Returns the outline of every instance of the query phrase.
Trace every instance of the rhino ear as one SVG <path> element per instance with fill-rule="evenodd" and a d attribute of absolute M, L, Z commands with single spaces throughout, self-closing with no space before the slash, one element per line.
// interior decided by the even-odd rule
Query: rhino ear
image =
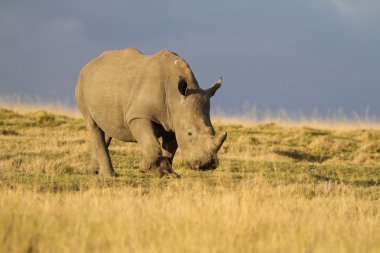
<path fill-rule="evenodd" d="M 207 88 L 207 92 L 209 96 L 210 97 L 214 96 L 215 92 L 221 87 L 222 81 L 222 77 L 220 77 L 214 85 L 212 85 L 208 90 Z"/>
<path fill-rule="evenodd" d="M 180 77 L 179 78 L 178 85 L 178 89 L 181 95 L 186 96 L 187 94 L 187 89 L 188 85 L 186 80 L 184 79 L 186 78 Z"/>

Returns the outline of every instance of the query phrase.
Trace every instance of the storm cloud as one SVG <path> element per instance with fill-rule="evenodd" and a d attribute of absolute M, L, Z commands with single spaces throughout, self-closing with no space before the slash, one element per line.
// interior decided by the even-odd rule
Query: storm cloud
<path fill-rule="evenodd" d="M 281 107 L 291 111 L 301 110 L 309 113 L 315 108 L 325 111 L 342 107 L 347 111 L 362 111 L 369 106 L 374 114 L 380 114 L 380 4 L 374 0 L 355 1 L 351 0 L 300 0 L 280 1 L 270 0 L 248 1 L 241 0 L 235 1 L 123 1 L 119 0 L 101 1 L 14 1 L 6 0 L 0 2 L 0 95 L 13 94 L 23 94 L 49 101 L 57 100 L 74 105 L 74 88 L 80 68 L 89 60 L 105 50 L 135 47 L 145 53 L 151 53 L 163 49 L 169 49 L 176 52 L 188 61 L 202 87 L 208 87 L 221 75 L 225 83 L 212 103 L 225 109 L 238 108 L 245 102 L 274 110 Z"/>

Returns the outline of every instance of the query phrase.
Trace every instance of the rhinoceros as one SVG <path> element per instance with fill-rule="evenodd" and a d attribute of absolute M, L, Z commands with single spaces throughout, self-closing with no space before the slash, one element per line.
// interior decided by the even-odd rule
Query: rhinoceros
<path fill-rule="evenodd" d="M 180 176 L 172 170 L 173 159 L 178 146 L 183 153 L 184 159 L 190 168 L 201 170 L 214 169 L 218 166 L 217 152 L 221 147 L 226 138 L 226 133 L 217 136 L 210 120 L 210 99 L 221 86 L 221 78 L 207 90 L 201 89 L 192 71 L 186 61 L 173 52 L 165 50 L 160 51 L 152 55 L 146 55 L 133 48 L 128 49 L 107 51 L 92 60 L 83 67 L 79 75 L 75 93 L 78 106 L 87 124 L 90 134 L 91 158 L 89 169 L 98 174 L 113 176 L 118 176 L 112 165 L 108 148 L 112 138 L 127 142 L 136 142 L 141 146 L 143 158 L 140 164 L 140 171 L 160 177 L 167 176 L 175 178 Z"/>

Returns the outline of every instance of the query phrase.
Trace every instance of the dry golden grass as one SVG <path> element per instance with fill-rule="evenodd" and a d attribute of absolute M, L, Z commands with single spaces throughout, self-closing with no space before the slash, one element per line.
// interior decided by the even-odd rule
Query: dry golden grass
<path fill-rule="evenodd" d="M 331 126 L 310 124 L 258 123 L 222 120 L 218 119 L 215 125 L 218 131 L 227 131 L 230 136 L 220 152 L 221 164 L 217 170 L 210 172 L 200 172 L 188 170 L 182 165 L 180 157 L 175 160 L 175 170 L 183 177 L 179 180 L 150 178 L 136 169 L 142 154 L 136 144 L 129 144 L 116 141 L 111 144 L 111 155 L 116 169 L 122 176 L 118 178 L 103 178 L 85 173 L 89 158 L 87 143 L 87 132 L 82 119 L 43 111 L 15 110 L 0 109 L 0 252 L 256 252 L 380 252 L 380 128 L 376 125 L 358 125 Z"/>

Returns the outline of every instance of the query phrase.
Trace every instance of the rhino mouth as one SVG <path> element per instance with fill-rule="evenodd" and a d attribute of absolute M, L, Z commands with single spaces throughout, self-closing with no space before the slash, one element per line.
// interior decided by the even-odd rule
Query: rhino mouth
<path fill-rule="evenodd" d="M 190 168 L 192 168 L 194 170 L 201 171 L 214 170 L 218 167 L 219 163 L 217 158 L 215 157 L 214 157 L 208 162 L 203 164 L 197 163 L 189 163 Z"/>

